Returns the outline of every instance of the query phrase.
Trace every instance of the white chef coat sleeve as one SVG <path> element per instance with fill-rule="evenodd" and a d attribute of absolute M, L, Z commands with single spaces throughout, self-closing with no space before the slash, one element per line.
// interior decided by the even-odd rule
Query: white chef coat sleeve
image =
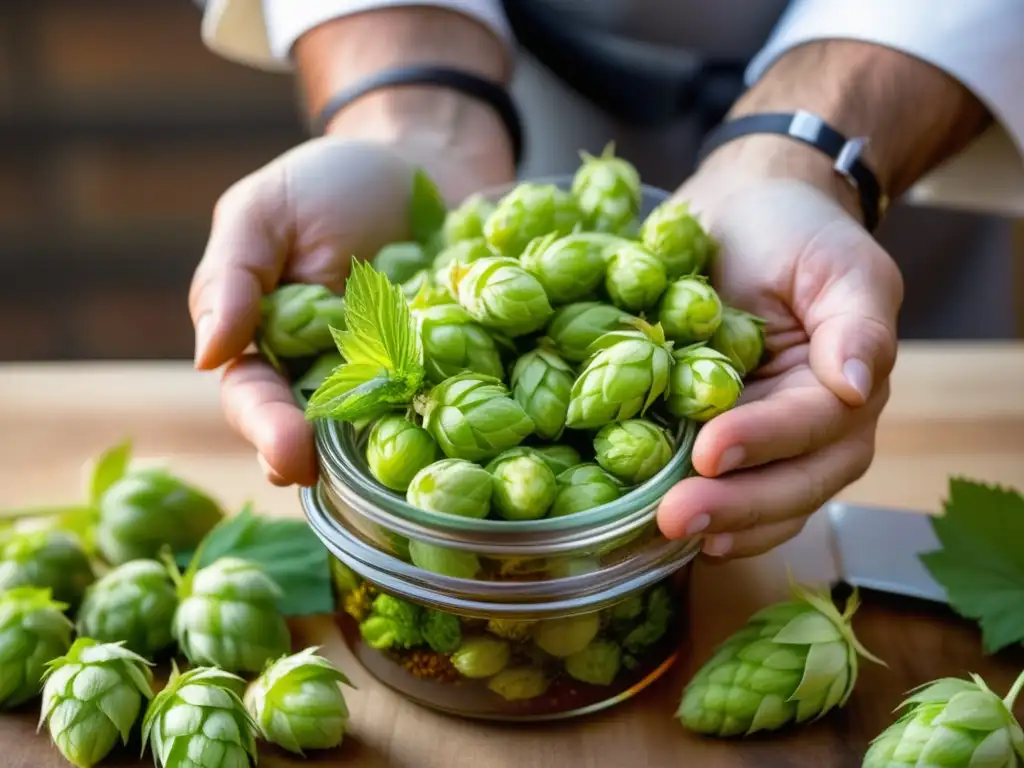
<path fill-rule="evenodd" d="M 1024 215 L 1024 0 L 855 0 L 794 0 L 780 20 L 763 49 L 753 59 L 746 73 L 748 85 L 757 81 L 780 55 L 806 42 L 829 39 L 848 39 L 869 42 L 904 52 L 929 63 L 957 79 L 988 107 L 996 123 L 961 153 L 921 180 L 907 195 L 907 200 L 936 205 L 966 208 L 1013 216 Z"/>
<path fill-rule="evenodd" d="M 468 16 L 492 31 L 511 53 L 514 38 L 500 0 L 205 0 L 201 31 L 203 42 L 213 52 L 229 60 L 264 70 L 286 72 L 294 69 L 290 56 L 293 45 L 304 33 L 332 19 L 366 11 L 405 6 L 430 6 L 445 9 Z"/>

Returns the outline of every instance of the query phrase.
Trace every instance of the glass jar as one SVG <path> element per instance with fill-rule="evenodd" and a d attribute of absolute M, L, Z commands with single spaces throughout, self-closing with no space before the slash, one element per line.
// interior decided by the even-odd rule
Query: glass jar
<path fill-rule="evenodd" d="M 317 486 L 301 490 L 301 501 L 311 526 L 332 554 L 339 597 L 338 625 L 353 654 L 377 680 L 423 706 L 465 717 L 496 720 L 552 720 L 590 713 L 628 699 L 665 673 L 676 659 L 686 635 L 689 564 L 699 551 L 699 539 L 667 540 L 655 523 L 658 502 L 673 485 L 693 472 L 690 457 L 699 425 L 685 421 L 675 427 L 677 452 L 659 473 L 614 501 L 573 515 L 527 521 L 479 519 L 426 512 L 407 504 L 403 495 L 385 488 L 372 477 L 364 454 L 370 426 L 319 420 L 315 426 L 320 475 Z M 648 188 L 644 195 L 644 215 L 667 195 Z M 547 179 L 566 188 L 571 178 Z"/>

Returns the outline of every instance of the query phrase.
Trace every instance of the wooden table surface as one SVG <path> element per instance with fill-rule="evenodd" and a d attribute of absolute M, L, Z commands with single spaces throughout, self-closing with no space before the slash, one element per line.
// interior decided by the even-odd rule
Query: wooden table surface
<path fill-rule="evenodd" d="M 983 657 L 976 628 L 933 605 L 869 593 L 854 624 L 864 644 L 889 662 L 887 670 L 867 663 L 848 707 L 809 727 L 743 741 L 717 741 L 688 735 L 672 717 L 683 684 L 712 648 L 759 606 L 784 596 L 787 563 L 800 580 L 826 582 L 831 576 L 820 521 L 815 520 L 798 539 L 765 556 L 718 567 L 698 566 L 693 583 L 692 629 L 682 662 L 671 673 L 635 699 L 601 714 L 559 724 L 522 726 L 480 724 L 439 715 L 410 704 L 373 681 L 348 654 L 329 619 L 305 620 L 295 625 L 297 645 L 318 644 L 349 673 L 359 690 L 347 692 L 353 714 L 349 737 L 340 749 L 303 761 L 263 748 L 259 765 L 274 768 L 315 764 L 383 768 L 544 768 L 708 766 L 712 768 L 856 768 L 868 741 L 891 721 L 891 712 L 907 689 L 937 677 L 977 672 L 1003 693 L 1024 663 L 1021 653 Z M 78 497 L 82 462 L 103 448 L 131 435 L 139 456 L 164 460 L 186 477 L 209 488 L 234 510 L 251 498 L 264 513 L 300 515 L 295 490 L 274 488 L 263 482 L 251 450 L 227 429 L 220 414 L 215 376 L 193 373 L 186 363 L 121 364 L 0 365 L 0 482 L 4 506 L 73 501 Z M 1024 487 L 1024 344 L 907 344 L 903 346 L 893 380 L 893 394 L 879 431 L 877 459 L 868 474 L 841 495 L 845 500 L 928 511 L 939 509 L 950 473 Z M 3 768 L 55 768 L 66 765 L 44 735 L 35 735 L 35 710 L 0 717 Z M 126 754 L 103 763 L 114 767 L 151 765 Z"/>

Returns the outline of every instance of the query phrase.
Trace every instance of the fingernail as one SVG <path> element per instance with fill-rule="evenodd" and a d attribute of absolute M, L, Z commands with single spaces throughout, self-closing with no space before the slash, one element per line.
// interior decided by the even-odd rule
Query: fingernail
<path fill-rule="evenodd" d="M 694 535 L 706 529 L 710 523 L 710 517 L 706 514 L 699 514 L 694 517 L 686 524 L 685 529 L 686 535 Z"/>
<path fill-rule="evenodd" d="M 745 456 L 745 450 L 740 446 L 732 446 L 724 451 L 718 467 L 719 474 L 724 474 L 736 469 L 743 463 Z"/>
<path fill-rule="evenodd" d="M 195 344 L 194 362 L 197 366 L 201 359 L 205 357 L 210 340 L 213 325 L 211 316 L 208 312 L 199 317 L 196 324 L 195 333 Z"/>
<path fill-rule="evenodd" d="M 733 543 L 733 538 L 731 534 L 725 533 L 710 536 L 703 542 L 702 551 L 707 555 L 717 557 L 724 556 L 732 549 Z"/>
<path fill-rule="evenodd" d="M 863 361 L 856 359 L 850 359 L 844 365 L 843 370 L 844 376 L 852 387 L 866 400 L 870 395 L 872 380 L 872 375 L 870 369 Z"/>
<path fill-rule="evenodd" d="M 257 453 L 257 461 L 264 473 L 271 482 L 283 480 L 281 476 L 269 463 L 262 454 Z"/>

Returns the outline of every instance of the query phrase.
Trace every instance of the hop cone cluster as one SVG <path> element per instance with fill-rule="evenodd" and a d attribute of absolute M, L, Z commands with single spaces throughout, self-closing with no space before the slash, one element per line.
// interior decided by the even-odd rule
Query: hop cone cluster
<path fill-rule="evenodd" d="M 86 589 L 96 578 L 87 555 L 74 537 L 59 531 L 36 531 L 13 535 L 0 545 L 0 592 L 21 586 L 32 586 L 50 589 L 54 599 L 68 604 L 73 607 L 78 605 Z"/>
<path fill-rule="evenodd" d="M 48 663 L 67 652 L 70 647 L 73 625 L 64 614 L 67 605 L 52 599 L 50 590 L 33 587 L 14 587 L 0 594 L 0 710 L 16 707 L 40 695 L 42 680 Z"/>
<path fill-rule="evenodd" d="M 324 286 L 296 283 L 280 287 L 263 299 L 261 307 L 260 338 L 273 354 L 280 358 L 296 358 L 316 355 L 333 347 L 331 327 L 341 329 L 345 328 L 344 299 L 332 293 Z"/>

